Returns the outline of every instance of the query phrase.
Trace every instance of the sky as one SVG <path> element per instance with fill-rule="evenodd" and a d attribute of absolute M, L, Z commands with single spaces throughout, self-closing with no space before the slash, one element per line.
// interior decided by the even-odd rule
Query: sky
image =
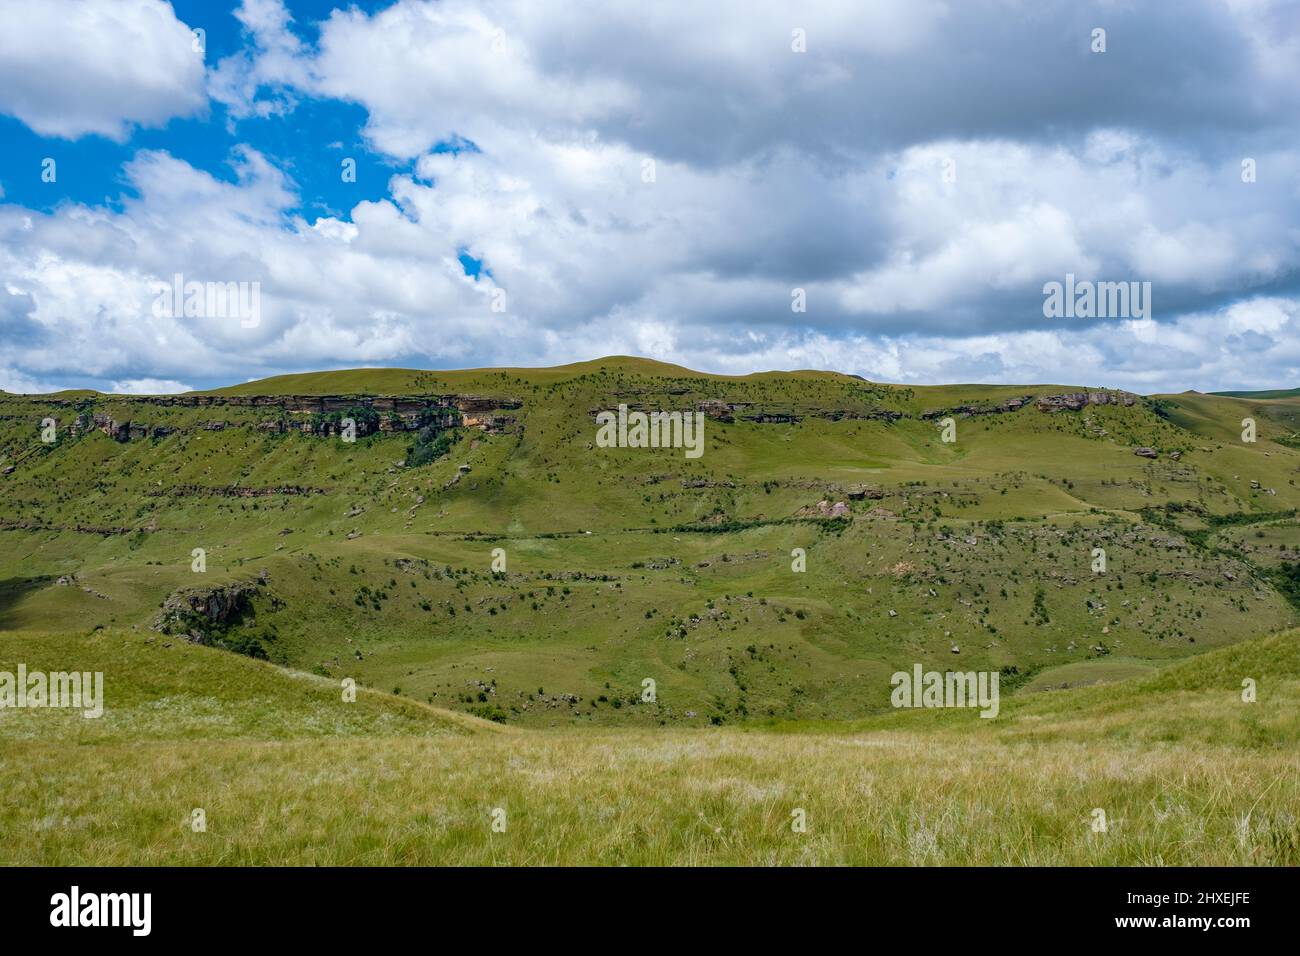
<path fill-rule="evenodd" d="M 1103 386 L 1150 392 L 1297 387 L 1300 367 L 1300 0 L 859 0 L 855 2 L 410 0 L 337 4 L 315 0 L 0 0 L 0 389 L 27 393 L 77 387 L 144 394 L 206 388 L 289 372 L 369 366 L 435 368 L 554 365 L 615 354 L 643 355 L 719 374 L 818 367 L 899 383 L 987 382 Z M 1123 282 L 1135 298 L 1091 316 L 1048 314 L 1046 287 Z"/>

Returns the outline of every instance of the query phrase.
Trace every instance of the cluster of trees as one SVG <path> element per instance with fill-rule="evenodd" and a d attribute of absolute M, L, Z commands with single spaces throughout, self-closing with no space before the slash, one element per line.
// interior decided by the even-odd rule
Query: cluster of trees
<path fill-rule="evenodd" d="M 314 432 L 318 434 L 325 432 L 336 434 L 342 430 L 342 424 L 345 419 L 352 419 L 356 426 L 356 435 L 359 437 L 375 433 L 379 430 L 380 414 L 371 408 L 361 407 L 353 407 L 346 410 L 312 414 L 311 420 Z"/>
<path fill-rule="evenodd" d="M 459 439 L 459 430 L 452 428 L 440 428 L 434 424 L 426 424 L 419 429 L 406 457 L 407 467 L 418 467 L 435 461 L 446 455 Z"/>

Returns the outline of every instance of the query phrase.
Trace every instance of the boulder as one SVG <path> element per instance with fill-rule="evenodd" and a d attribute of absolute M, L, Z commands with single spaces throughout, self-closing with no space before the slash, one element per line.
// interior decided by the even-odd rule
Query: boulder
<path fill-rule="evenodd" d="M 239 582 L 231 584 L 202 588 L 181 588 L 166 599 L 159 614 L 152 625 L 153 629 L 166 634 L 184 633 L 195 643 L 205 643 L 208 630 L 236 623 L 251 609 L 251 599 L 259 590 L 259 585 L 251 582 Z"/>
<path fill-rule="evenodd" d="M 845 490 L 847 497 L 851 500 L 860 500 L 867 499 L 878 500 L 884 498 L 884 490 L 870 487 L 864 484 L 853 484 L 848 486 Z"/>
<path fill-rule="evenodd" d="M 726 402 L 719 399 L 705 399 L 696 404 L 696 408 L 708 418 L 718 421 L 730 423 L 734 421 L 733 406 Z"/>

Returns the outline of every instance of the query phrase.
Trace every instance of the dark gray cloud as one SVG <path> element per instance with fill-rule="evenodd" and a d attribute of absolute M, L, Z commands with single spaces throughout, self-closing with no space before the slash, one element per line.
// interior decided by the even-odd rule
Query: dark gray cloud
<path fill-rule="evenodd" d="M 985 0 L 940 4 L 920 1 L 898 7 L 900 41 L 873 35 L 869 17 L 856 21 L 850 4 L 839 16 L 756 5 L 738 30 L 699 11 L 688 20 L 660 19 L 649 43 L 642 20 L 607 11 L 538 22 L 534 45 L 541 70 L 593 85 L 612 79 L 636 91 L 634 107 L 593 123 L 604 133 L 647 151 L 705 165 L 731 163 L 779 143 L 851 165 L 862 151 L 893 150 L 937 139 L 1002 138 L 1048 142 L 1105 127 L 1127 126 L 1212 147 L 1215 140 L 1293 125 L 1300 112 L 1300 74 L 1293 63 L 1296 7 L 1287 4 L 1240 16 L 1214 0 L 1167 3 L 1119 4 L 1055 0 L 1019 3 Z M 806 29 L 807 54 L 791 55 L 789 27 Z M 1092 30 L 1105 29 L 1106 52 L 1091 52 Z M 683 33 L 710 36 L 714 44 L 672 42 Z"/>

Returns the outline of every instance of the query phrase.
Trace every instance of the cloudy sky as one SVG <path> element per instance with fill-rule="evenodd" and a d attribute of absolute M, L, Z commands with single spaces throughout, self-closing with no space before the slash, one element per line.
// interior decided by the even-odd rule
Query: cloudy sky
<path fill-rule="evenodd" d="M 1161 390 L 1294 387 L 1300 370 L 1300 5 L 1294 0 L 866 0 L 856 2 L 415 0 L 334 4 L 304 0 L 0 0 L 0 388 L 18 392 L 80 387 L 142 392 L 207 387 L 290 371 L 384 365 L 436 368 L 555 364 L 620 353 L 651 356 L 714 372 L 824 367 L 894 382 L 1050 382 Z M 1043 285 L 1070 274 L 1080 281 L 1151 282 L 1150 317 L 1045 318 Z M 159 307 L 159 282 L 257 283 L 257 317 Z"/>

